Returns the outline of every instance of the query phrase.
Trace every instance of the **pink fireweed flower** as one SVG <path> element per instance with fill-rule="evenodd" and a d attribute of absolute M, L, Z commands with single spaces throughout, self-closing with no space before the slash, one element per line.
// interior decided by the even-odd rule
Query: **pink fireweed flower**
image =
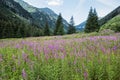
<path fill-rule="evenodd" d="M 16 47 L 17 49 L 21 48 L 19 44 L 17 44 Z"/>
<path fill-rule="evenodd" d="M 117 50 L 117 46 L 115 46 L 111 49 L 116 50 Z"/>
<path fill-rule="evenodd" d="M 27 80 L 27 74 L 24 68 L 22 71 L 22 75 L 23 79 Z"/>
<path fill-rule="evenodd" d="M 61 53 L 61 59 L 64 59 L 65 58 L 65 54 Z"/>
<path fill-rule="evenodd" d="M 106 49 L 103 47 L 101 47 L 102 52 L 105 53 Z"/>
<path fill-rule="evenodd" d="M 84 73 L 84 80 L 87 80 L 88 76 L 88 72 L 86 70 Z"/>
<path fill-rule="evenodd" d="M 25 62 L 29 62 L 29 59 L 28 56 L 29 58 L 28 54 L 27 54 L 23 52 L 22 57 Z"/>

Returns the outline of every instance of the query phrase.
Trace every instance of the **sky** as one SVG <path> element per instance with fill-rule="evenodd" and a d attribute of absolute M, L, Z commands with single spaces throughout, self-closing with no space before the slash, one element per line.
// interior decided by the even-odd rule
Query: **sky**
<path fill-rule="evenodd" d="M 98 14 L 99 17 L 103 17 L 119 6 L 120 6 L 120 0 L 23 0 L 28 3 L 29 3 L 29 4 L 39 8 L 43 8 L 47 7 L 51 9 L 56 13 L 58 14 L 61 13 L 63 18 L 67 20 L 69 22 L 72 15 L 74 18 L 75 24 L 77 25 L 83 22 L 87 19 L 90 8 L 91 7 L 96 8 L 96 10 Z"/>

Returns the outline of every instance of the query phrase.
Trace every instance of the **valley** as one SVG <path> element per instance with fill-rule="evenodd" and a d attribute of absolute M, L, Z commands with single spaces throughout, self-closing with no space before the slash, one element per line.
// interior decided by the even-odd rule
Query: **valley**
<path fill-rule="evenodd" d="M 73 11 L 74 2 L 69 1 L 65 0 L 66 1 L 60 0 L 35 0 L 34 3 L 30 4 L 30 1 L 24 0 L 1 0 L 0 3 L 0 80 L 120 80 L 120 22 L 120 5 L 114 5 L 118 7 L 116 7 L 108 13 L 101 18 L 98 14 L 103 12 L 108 12 L 103 10 L 103 8 L 110 10 L 106 7 L 112 8 L 114 6 L 110 4 L 109 5 L 104 3 L 99 0 L 93 1 L 97 4 L 94 4 L 88 1 L 86 4 L 90 4 L 97 7 L 90 7 L 89 13 L 86 9 L 87 9 L 88 5 L 83 5 L 86 0 L 83 1 L 79 0 L 80 4 L 77 5 Z M 80 24 L 76 25 L 76 20 L 83 18 L 85 15 L 87 11 L 89 16 L 83 20 Z M 70 21 L 68 22 L 67 16 L 68 18 L 74 11 L 74 14 L 70 17 Z M 81 17 L 81 18 L 77 15 L 81 9 Z M 55 13 L 62 10 L 64 12 Z M 66 18 L 65 12 L 68 12 Z M 39 7 L 44 5 L 47 7 Z M 80 10 L 76 9 L 80 6 Z M 111 2 L 112 0 L 109 1 L 113 4 L 116 4 Z M 78 10 L 75 13 L 74 10 Z M 83 11 L 85 11 L 83 15 Z M 82 5 L 82 10 L 81 8 Z"/>

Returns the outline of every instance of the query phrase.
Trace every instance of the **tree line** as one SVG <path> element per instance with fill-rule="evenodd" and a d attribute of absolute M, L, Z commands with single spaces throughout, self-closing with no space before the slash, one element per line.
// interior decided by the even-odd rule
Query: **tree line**
<path fill-rule="evenodd" d="M 98 17 L 95 7 L 94 9 L 91 7 L 89 12 L 85 27 L 84 31 L 85 33 L 98 32 L 100 28 L 100 26 L 98 21 Z M 72 16 L 68 25 L 68 28 L 66 33 L 64 30 L 64 26 L 62 21 L 62 17 L 60 13 L 56 22 L 56 26 L 54 30 L 54 35 L 64 35 L 65 33 L 70 34 L 76 33 L 76 30 L 73 16 Z M 48 23 L 45 28 L 45 30 L 44 34 L 49 36 L 50 35 L 49 31 L 50 32 L 48 25 Z"/>
<path fill-rule="evenodd" d="M 31 37 L 44 36 L 59 35 L 63 35 L 69 33 L 67 34 L 72 34 L 76 32 L 75 29 L 76 31 L 74 24 L 73 16 L 70 21 L 70 23 L 68 29 L 68 30 L 66 33 L 64 29 L 63 19 L 60 13 L 56 22 L 56 25 L 53 32 L 50 30 L 48 22 L 46 20 L 46 24 L 44 28 L 42 29 L 33 25 L 26 23 L 21 20 L 17 18 L 10 18 L 1 16 L 4 17 L 0 19 L 0 38 L 18 38 Z"/>
<path fill-rule="evenodd" d="M 62 13 L 60 13 L 57 19 L 53 33 L 53 35 L 61 35 L 68 34 L 72 34 L 76 32 L 76 29 L 74 24 L 74 20 L 73 16 L 71 17 L 70 22 L 68 25 L 68 28 L 66 32 L 64 29 L 63 19 L 61 14 Z M 50 36 L 51 32 L 49 28 L 49 25 L 47 21 L 46 24 L 44 31 L 44 35 L 46 36 Z"/>
<path fill-rule="evenodd" d="M 48 22 L 46 20 L 46 26 L 45 24 L 44 29 L 42 29 L 33 25 L 29 24 L 27 24 L 19 19 L 12 19 L 11 21 L 11 18 L 6 19 L 5 17 L 1 16 L 3 19 L 0 19 L 0 38 L 14 38 L 29 37 L 44 36 L 58 35 L 71 34 L 76 33 L 76 30 L 73 15 L 71 18 L 67 28 L 68 28 L 66 32 L 64 29 L 63 19 L 61 14 L 62 13 L 60 13 L 56 21 L 54 31 L 53 29 L 53 33 L 50 29 Z M 92 9 L 92 7 L 91 7 L 88 17 L 84 31 L 84 32 L 88 33 L 92 32 L 96 32 L 99 31 L 99 27 L 100 29 L 98 22 L 98 18 L 97 14 L 96 9 Z"/>
<path fill-rule="evenodd" d="M 16 23 L 12 21 L 8 21 L 0 20 L 0 38 L 19 38 L 24 37 L 22 38 L 27 37 L 42 36 L 42 30 L 34 26 L 32 26 L 29 24 L 22 23 L 16 22 Z"/>

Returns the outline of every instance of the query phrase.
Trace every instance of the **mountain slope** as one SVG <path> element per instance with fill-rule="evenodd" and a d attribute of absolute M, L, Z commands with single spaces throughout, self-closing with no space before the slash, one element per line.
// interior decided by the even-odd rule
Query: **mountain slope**
<path fill-rule="evenodd" d="M 99 30 L 110 29 L 116 32 L 120 32 L 120 15 L 119 15 L 117 16 L 116 16 L 107 22 L 107 23 L 100 27 L 102 28 Z"/>
<path fill-rule="evenodd" d="M 32 18 L 31 14 L 30 14 L 17 3 L 12 0 L 1 0 L 0 3 L 0 4 L 5 6 L 15 13 L 22 17 L 23 17 L 30 20 Z"/>
<path fill-rule="evenodd" d="M 48 22 L 49 25 L 51 30 L 53 30 L 55 27 L 55 23 L 57 19 L 58 15 L 51 10 L 52 9 L 46 8 L 37 8 L 30 5 L 22 0 L 14 0 L 17 2 L 26 10 L 30 13 L 31 13 L 31 14 L 34 19 L 34 23 L 41 27 L 44 27 L 46 22 Z M 63 19 L 64 29 L 67 30 L 68 25 L 67 21 Z"/>
<path fill-rule="evenodd" d="M 23 8 L 29 12 L 36 12 L 36 8 L 30 5 L 22 0 L 13 0 L 20 4 Z"/>
<path fill-rule="evenodd" d="M 76 26 L 76 30 L 79 31 L 83 31 L 85 27 L 86 23 L 86 21 L 85 21 L 80 24 Z"/>
<path fill-rule="evenodd" d="M 12 0 L 1 0 L 0 3 L 0 38 L 4 38 L 17 37 L 24 37 L 35 36 L 36 33 L 37 35 L 38 29 L 40 33 L 40 29 L 36 28 L 38 27 L 34 27 L 30 24 L 32 19 L 31 13 L 30 15 L 26 10 L 25 10 L 17 3 Z M 36 31 L 35 33 L 33 32 Z"/>
<path fill-rule="evenodd" d="M 102 25 L 104 24 L 114 17 L 120 14 L 120 6 L 118 7 L 111 12 L 103 18 L 99 20 L 99 24 Z"/>

